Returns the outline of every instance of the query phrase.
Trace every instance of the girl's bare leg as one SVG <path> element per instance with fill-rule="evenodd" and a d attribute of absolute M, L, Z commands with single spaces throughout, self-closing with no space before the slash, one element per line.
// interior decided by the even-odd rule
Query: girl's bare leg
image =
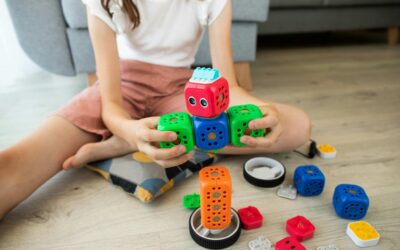
<path fill-rule="evenodd" d="M 62 169 L 62 164 L 68 157 L 72 155 L 83 145 L 98 140 L 97 136 L 83 131 L 64 119 L 59 117 L 52 117 L 47 120 L 41 126 L 28 136 L 18 143 L 10 148 L 0 153 L 0 219 L 8 212 L 29 196 L 40 186 Z"/>

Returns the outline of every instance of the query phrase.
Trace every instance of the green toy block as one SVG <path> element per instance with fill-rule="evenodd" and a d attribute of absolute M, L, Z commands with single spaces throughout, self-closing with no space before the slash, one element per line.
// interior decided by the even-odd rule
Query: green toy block
<path fill-rule="evenodd" d="M 176 145 L 180 144 L 186 146 L 186 152 L 188 153 L 194 149 L 195 144 L 193 127 L 191 117 L 187 113 L 183 112 L 177 112 L 173 113 L 169 113 L 162 116 L 160 118 L 157 129 L 160 131 L 172 131 L 176 133 L 178 137 L 176 141 L 170 142 L 160 142 L 160 148 L 170 148 Z"/>
<path fill-rule="evenodd" d="M 184 196 L 183 199 L 183 205 L 185 208 L 192 209 L 196 209 L 200 207 L 200 195 L 195 193 L 191 194 L 189 194 Z"/>
<path fill-rule="evenodd" d="M 264 129 L 254 130 L 249 129 L 248 126 L 249 122 L 255 119 L 262 118 L 263 116 L 261 111 L 258 106 L 251 104 L 247 104 L 245 105 L 239 105 L 233 106 L 228 109 L 228 113 L 230 126 L 230 134 L 231 144 L 237 146 L 244 146 L 246 145 L 240 142 L 240 138 L 244 135 L 248 135 L 254 137 L 263 137 L 265 133 Z"/>

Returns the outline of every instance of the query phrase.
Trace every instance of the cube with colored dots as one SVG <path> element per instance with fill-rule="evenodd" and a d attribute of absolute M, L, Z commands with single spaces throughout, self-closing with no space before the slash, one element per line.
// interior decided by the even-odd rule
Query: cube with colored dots
<path fill-rule="evenodd" d="M 183 112 L 177 112 L 173 113 L 169 113 L 164 115 L 160 117 L 157 129 L 160 131 L 171 131 L 177 133 L 177 139 L 172 142 L 160 142 L 160 148 L 170 148 L 176 145 L 180 144 L 185 146 L 187 153 L 193 150 L 195 143 L 192 122 L 191 117 L 187 113 Z"/>
<path fill-rule="evenodd" d="M 247 104 L 245 105 L 239 105 L 233 106 L 228 109 L 228 113 L 230 126 L 230 141 L 233 145 L 238 146 L 242 146 L 246 145 L 240 142 L 240 138 L 244 135 L 255 137 L 263 137 L 265 133 L 264 129 L 253 130 L 249 129 L 249 122 L 255 119 L 258 119 L 263 117 L 262 113 L 258 106 L 251 104 Z"/>
<path fill-rule="evenodd" d="M 358 220 L 364 217 L 368 211 L 369 203 L 369 199 L 366 193 L 363 188 L 357 185 L 347 184 L 339 184 L 335 189 L 333 196 L 333 205 L 336 212 L 339 217 L 346 219 Z"/>
<path fill-rule="evenodd" d="M 189 194 L 184 196 L 183 199 L 183 204 L 185 208 L 191 209 L 195 209 L 200 207 L 200 196 L 199 194 L 193 193 L 194 194 Z"/>
<path fill-rule="evenodd" d="M 318 155 L 323 159 L 332 159 L 336 157 L 337 153 L 336 148 L 331 145 L 327 144 L 317 145 Z"/>
<path fill-rule="evenodd" d="M 193 123 L 195 134 L 195 138 L 197 147 L 204 150 L 213 150 L 222 148 L 229 144 L 229 126 L 227 117 L 225 113 L 223 113 L 214 119 L 210 119 L 193 116 Z"/>
<path fill-rule="evenodd" d="M 379 234 L 374 227 L 365 221 L 357 221 L 348 224 L 346 232 L 347 234 L 358 247 L 368 247 L 377 245 L 381 236 Z"/>
<path fill-rule="evenodd" d="M 298 193 L 303 196 L 315 196 L 321 194 L 324 188 L 325 180 L 324 174 L 322 172 L 319 168 L 313 165 L 306 165 L 304 166 L 300 166 L 296 168 L 293 181 Z"/>
<path fill-rule="evenodd" d="M 213 118 L 219 115 L 226 110 L 229 104 L 229 88 L 227 80 L 220 76 L 218 69 L 202 68 L 197 68 L 193 73 L 192 77 L 186 84 L 184 92 L 186 101 L 185 101 L 188 112 L 194 116 L 206 118 Z"/>

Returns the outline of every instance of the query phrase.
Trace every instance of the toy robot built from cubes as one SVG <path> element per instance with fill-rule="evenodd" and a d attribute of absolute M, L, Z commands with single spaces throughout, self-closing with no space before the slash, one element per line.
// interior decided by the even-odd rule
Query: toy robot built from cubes
<path fill-rule="evenodd" d="M 190 234 L 194 241 L 201 246 L 210 249 L 220 249 L 225 248 L 235 243 L 239 237 L 241 232 L 240 218 L 237 212 L 231 208 L 231 191 L 232 187 L 230 174 L 227 168 L 220 166 L 211 166 L 202 169 L 199 173 L 200 179 L 200 207 L 193 212 L 189 219 L 189 228 Z"/>
<path fill-rule="evenodd" d="M 255 137 L 260 137 L 264 136 L 264 130 L 250 130 L 248 126 L 249 122 L 254 119 L 262 118 L 262 113 L 258 107 L 252 104 L 232 106 L 225 112 L 229 105 L 229 86 L 227 80 L 220 76 L 218 69 L 204 68 L 197 68 L 193 73 L 192 78 L 187 82 L 184 90 L 186 107 L 192 117 L 188 114 L 184 112 L 169 113 L 161 116 L 158 126 L 158 130 L 163 131 L 172 131 L 176 133 L 178 137 L 174 142 L 160 142 L 160 148 L 169 148 L 182 143 L 186 148 L 186 152 L 190 152 L 196 146 L 203 150 L 217 150 L 222 148 L 230 143 L 236 146 L 245 146 L 240 141 L 240 137 L 247 135 Z"/>

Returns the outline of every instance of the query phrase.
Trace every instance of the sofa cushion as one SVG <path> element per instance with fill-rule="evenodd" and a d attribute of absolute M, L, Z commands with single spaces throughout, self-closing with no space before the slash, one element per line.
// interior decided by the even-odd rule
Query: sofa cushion
<path fill-rule="evenodd" d="M 266 20 L 269 0 L 233 0 L 233 21 L 257 21 L 262 22 Z M 61 0 L 62 5 L 64 17 L 69 27 L 76 29 L 83 28 L 87 28 L 87 24 L 86 13 L 85 7 L 81 0 Z"/>
<path fill-rule="evenodd" d="M 376 5 L 395 4 L 400 4 L 400 0 L 325 0 L 325 5 L 328 6 L 347 6 L 368 5 Z"/>
<path fill-rule="evenodd" d="M 324 2 L 324 0 L 271 0 L 271 8 L 287 8 L 306 7 L 319 7 L 323 6 Z"/>

